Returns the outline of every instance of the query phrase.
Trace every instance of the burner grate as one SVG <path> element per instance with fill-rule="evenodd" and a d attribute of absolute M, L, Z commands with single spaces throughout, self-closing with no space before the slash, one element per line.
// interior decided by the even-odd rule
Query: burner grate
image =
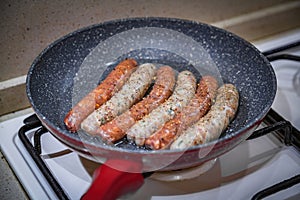
<path fill-rule="evenodd" d="M 40 170 L 43 174 L 51 187 L 59 199 L 64 200 L 70 199 L 69 198 L 64 191 L 51 172 L 41 157 L 41 140 L 40 140 L 42 135 L 47 132 L 47 129 L 43 127 L 41 123 L 35 114 L 34 114 L 25 119 L 24 122 L 25 125 L 20 128 L 18 134 L 18 135 L 20 139 L 23 143 L 26 149 L 29 153 L 37 165 Z M 35 128 L 39 128 L 35 131 L 34 136 L 34 144 L 31 143 L 26 134 L 29 131 L 35 129 Z"/>
<path fill-rule="evenodd" d="M 20 128 L 18 135 L 27 150 L 30 154 L 40 170 L 43 174 L 55 193 L 59 199 L 70 199 L 55 178 L 41 157 L 41 136 L 48 131 L 41 123 L 35 114 L 23 120 L 25 125 Z M 255 131 L 248 139 L 254 139 L 262 136 L 272 132 L 283 142 L 287 145 L 292 145 L 300 151 L 300 135 L 299 131 L 292 126 L 289 122 L 285 120 L 273 110 L 271 109 L 266 117 L 264 121 L 268 126 L 264 128 Z M 259 192 L 252 197 L 255 199 L 259 199 L 260 197 L 264 197 L 275 193 L 292 186 L 293 185 L 300 183 L 300 175 L 292 178 L 275 185 Z M 26 133 L 34 129 L 38 129 L 34 132 L 33 141 L 33 145 L 29 140 Z"/>
<path fill-rule="evenodd" d="M 292 126 L 290 122 L 285 120 L 277 113 L 272 109 L 271 109 L 268 114 L 265 118 L 264 121 L 268 126 L 264 128 L 258 130 L 253 133 L 248 139 L 249 140 L 257 138 L 261 136 L 265 135 L 270 132 L 274 132 L 274 136 L 275 134 L 280 141 L 281 141 L 286 145 L 291 145 L 297 149 L 300 154 L 300 133 L 296 128 Z M 260 191 L 255 194 L 252 198 L 252 200 L 256 200 L 265 198 L 266 197 L 274 194 L 281 191 L 289 188 L 295 185 L 300 183 L 300 174 L 297 175 L 274 185 Z M 278 131 L 281 130 L 283 131 Z"/>
<path fill-rule="evenodd" d="M 249 140 L 254 139 L 267 134 L 274 131 L 274 135 L 282 142 L 286 145 L 291 145 L 300 152 L 300 132 L 294 127 L 293 127 L 289 121 L 284 120 L 282 116 L 281 116 L 276 112 L 272 109 L 271 108 L 267 115 L 264 119 L 264 123 L 268 126 L 267 127 L 257 130 L 246 140 Z M 280 130 L 281 128 L 281 131 L 277 131 Z"/>
<path fill-rule="evenodd" d="M 300 132 L 295 128 L 291 124 L 291 123 L 285 120 L 277 113 L 271 109 L 264 121 L 268 124 L 274 124 L 264 129 L 270 129 L 272 132 L 276 127 L 280 127 L 286 130 L 277 134 L 277 137 L 287 145 L 293 145 L 300 153 Z M 295 176 L 274 185 L 260 191 L 253 196 L 252 200 L 262 199 L 266 197 L 274 194 L 278 192 L 289 188 L 295 185 L 300 183 L 300 174 Z M 300 45 L 300 41 L 296 41 L 296 42 L 282 46 L 278 48 L 273 49 L 263 53 L 267 58 L 270 62 L 283 59 L 293 61 L 300 62 L 300 56 L 282 53 L 276 54 L 277 53 L 289 49 L 296 47 Z M 258 130 L 255 134 L 251 135 L 248 139 L 253 139 L 260 136 L 265 134 L 263 130 L 262 131 Z"/>
<path fill-rule="evenodd" d="M 270 187 L 263 190 L 257 193 L 253 196 L 252 200 L 257 200 L 262 199 L 266 197 L 274 194 L 278 192 L 289 188 L 295 185 L 300 183 L 300 174 L 293 177 L 283 181 Z"/>

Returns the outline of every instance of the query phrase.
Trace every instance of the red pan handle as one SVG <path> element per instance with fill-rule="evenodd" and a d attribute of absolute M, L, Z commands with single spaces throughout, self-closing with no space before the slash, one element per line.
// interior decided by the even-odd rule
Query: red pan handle
<path fill-rule="evenodd" d="M 114 200 L 121 195 L 135 191 L 142 186 L 144 182 L 144 176 L 140 173 L 132 173 L 135 172 L 142 172 L 142 163 L 135 163 L 131 161 L 125 160 L 109 160 L 94 171 L 93 177 L 93 181 L 90 187 L 87 191 L 81 198 L 83 200 L 89 200 L 93 199 L 104 200 Z M 121 166 L 121 170 L 117 170 L 108 166 Z"/>

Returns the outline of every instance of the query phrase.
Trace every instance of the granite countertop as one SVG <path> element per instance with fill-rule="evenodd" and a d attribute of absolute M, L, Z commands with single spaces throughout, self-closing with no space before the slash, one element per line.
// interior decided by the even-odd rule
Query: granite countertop
<path fill-rule="evenodd" d="M 29 199 L 27 195 L 23 189 L 21 185 L 18 181 L 6 160 L 1 151 L 0 152 L 1 159 L 0 162 L 0 172 L 1 170 L 0 177 L 0 199 L 4 200 L 7 199 L 19 199 L 17 200 L 25 199 Z"/>

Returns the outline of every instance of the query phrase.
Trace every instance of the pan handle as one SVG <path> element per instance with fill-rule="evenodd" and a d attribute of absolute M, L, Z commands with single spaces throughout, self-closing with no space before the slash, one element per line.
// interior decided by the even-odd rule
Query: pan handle
<path fill-rule="evenodd" d="M 138 172 L 138 171 L 142 172 L 142 164 L 140 163 L 130 161 L 126 160 L 108 160 L 102 165 L 96 169 L 93 175 L 93 181 L 90 187 L 87 191 L 81 198 L 81 200 L 98 199 L 112 200 L 116 199 L 120 196 L 137 190 L 142 186 L 144 182 L 144 178 L 142 173 L 134 173 L 131 171 Z M 122 166 L 122 171 L 114 169 L 108 166 Z"/>

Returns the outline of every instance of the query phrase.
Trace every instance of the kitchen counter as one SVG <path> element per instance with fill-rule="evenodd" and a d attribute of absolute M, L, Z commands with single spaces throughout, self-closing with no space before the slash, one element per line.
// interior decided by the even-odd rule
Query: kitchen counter
<path fill-rule="evenodd" d="M 28 199 L 28 198 L 22 187 L 13 173 L 1 151 L 0 152 L 1 159 L 0 162 L 0 172 L 1 170 L 0 177 L 0 199 L 4 200 L 9 199 L 17 199 L 19 200 L 24 199 Z"/>

